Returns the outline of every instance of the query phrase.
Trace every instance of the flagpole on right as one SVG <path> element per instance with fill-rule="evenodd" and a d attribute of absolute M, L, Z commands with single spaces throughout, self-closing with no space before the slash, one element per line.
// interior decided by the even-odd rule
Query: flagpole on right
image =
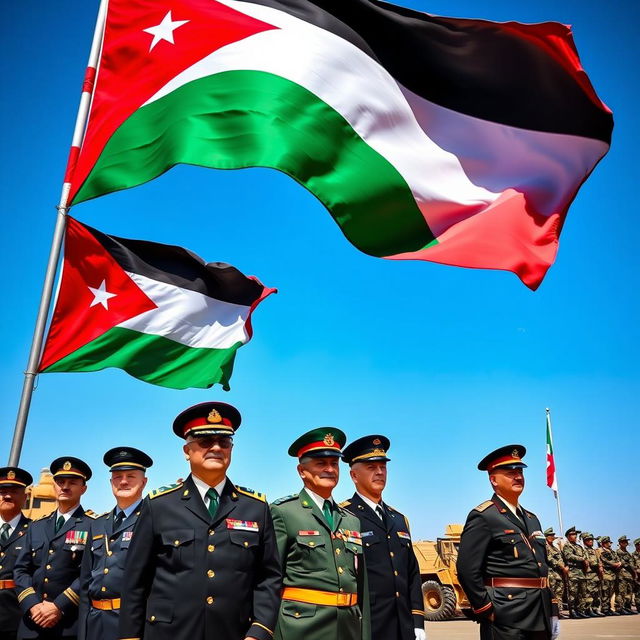
<path fill-rule="evenodd" d="M 557 478 L 557 473 L 555 463 L 555 459 L 553 443 L 550 413 L 550 409 L 546 407 L 546 421 L 547 457 L 547 485 L 553 490 L 556 501 L 558 514 L 558 519 L 560 530 L 560 534 L 563 535 L 564 529 L 563 525 Z"/>
<path fill-rule="evenodd" d="M 20 400 L 8 462 L 8 466 L 17 466 L 20 458 L 31 400 L 35 384 L 45 331 L 66 224 L 66 217 L 68 210 L 68 196 L 71 185 L 71 179 L 84 135 L 90 108 L 98 62 L 101 49 L 108 0 L 100 0 L 99 8 L 90 53 L 75 124 L 71 147 L 59 202 L 57 208 L 58 212 L 49 255 L 38 312 L 37 316 Z"/>

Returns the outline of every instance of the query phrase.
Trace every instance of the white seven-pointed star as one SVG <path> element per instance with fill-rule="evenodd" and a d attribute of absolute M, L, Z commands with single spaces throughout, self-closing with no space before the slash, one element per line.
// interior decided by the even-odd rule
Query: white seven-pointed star
<path fill-rule="evenodd" d="M 94 296 L 94 298 L 90 305 L 92 307 L 100 303 L 104 308 L 108 310 L 108 300 L 116 296 L 118 294 L 111 293 L 106 290 L 106 280 L 103 280 L 98 288 L 88 287 Z"/>
<path fill-rule="evenodd" d="M 151 51 L 162 39 L 172 44 L 174 44 L 173 32 L 179 27 L 189 22 L 188 20 L 174 21 L 172 19 L 171 11 L 168 11 L 160 24 L 143 30 L 145 32 L 153 35 L 153 39 L 151 43 L 149 51 Z"/>

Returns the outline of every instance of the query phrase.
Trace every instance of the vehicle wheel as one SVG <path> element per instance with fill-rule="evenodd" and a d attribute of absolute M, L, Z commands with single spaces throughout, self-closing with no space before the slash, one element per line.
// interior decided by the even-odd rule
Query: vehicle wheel
<path fill-rule="evenodd" d="M 440 621 L 452 618 L 456 609 L 456 597 L 453 589 L 445 585 L 442 585 L 434 580 L 427 580 L 422 585 L 422 589 L 425 611 L 425 619 L 431 621 Z"/>

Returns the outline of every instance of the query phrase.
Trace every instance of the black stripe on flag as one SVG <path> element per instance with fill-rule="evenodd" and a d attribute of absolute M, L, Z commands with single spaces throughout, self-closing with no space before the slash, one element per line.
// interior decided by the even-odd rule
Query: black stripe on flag
<path fill-rule="evenodd" d="M 493 122 L 529 130 L 574 135 L 610 142 L 613 123 L 612 115 L 594 103 L 570 73 L 557 61 L 536 44 L 499 23 L 481 20 L 438 17 L 390 4 L 373 0 L 240 0 L 278 9 L 335 34 L 352 43 L 382 65 L 401 85 L 429 101 L 457 112 Z M 549 23 L 561 33 L 565 31 L 564 25 Z"/>
<path fill-rule="evenodd" d="M 231 265 L 221 262 L 205 263 L 202 258 L 182 247 L 140 240 L 122 238 L 108 235 L 88 226 L 84 225 L 125 271 L 142 275 L 154 280 L 199 293 L 224 302 L 247 306 L 252 305 L 262 294 L 264 287 L 259 281 L 248 277 Z"/>

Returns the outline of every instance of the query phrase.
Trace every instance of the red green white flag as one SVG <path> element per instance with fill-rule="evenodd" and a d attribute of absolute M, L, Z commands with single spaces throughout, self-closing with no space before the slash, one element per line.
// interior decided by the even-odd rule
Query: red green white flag
<path fill-rule="evenodd" d="M 557 498 L 557 482 L 556 469 L 553 446 L 552 439 L 550 415 L 547 409 L 546 424 L 546 460 L 547 482 L 547 486 L 553 490 Z"/>
<path fill-rule="evenodd" d="M 207 388 L 219 382 L 227 391 L 237 349 L 250 340 L 252 334 L 251 315 L 256 306 L 276 289 L 265 288 L 256 278 L 246 276 L 227 263 L 206 263 L 196 255 L 181 247 L 109 236 L 68 217 L 65 239 L 65 250 L 59 290 L 51 323 L 39 366 L 39 372 L 85 372 L 117 367 L 146 382 L 177 389 L 194 387 Z"/>
<path fill-rule="evenodd" d="M 109 0 L 103 41 L 83 147 L 73 149 L 67 176 L 70 205 L 147 182 L 179 163 L 226 169 L 260 166 L 281 170 L 302 184 L 325 205 L 349 241 L 364 253 L 389 259 L 417 259 L 459 266 L 511 270 L 534 290 L 554 260 L 565 215 L 578 190 L 609 147 L 613 122 L 611 112 L 599 99 L 581 65 L 569 27 L 556 23 L 525 24 L 439 17 L 371 0 Z"/>

